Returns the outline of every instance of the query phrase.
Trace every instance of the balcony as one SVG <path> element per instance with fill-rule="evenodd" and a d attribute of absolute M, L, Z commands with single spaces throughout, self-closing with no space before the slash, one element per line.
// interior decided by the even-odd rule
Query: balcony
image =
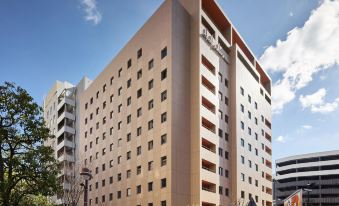
<path fill-rule="evenodd" d="M 212 93 L 215 95 L 215 86 L 203 76 L 202 77 L 202 85 Z"/>
<path fill-rule="evenodd" d="M 202 97 L 202 104 L 203 106 L 214 114 L 215 114 L 215 105 L 208 100 L 204 97 Z"/>
<path fill-rule="evenodd" d="M 202 169 L 209 171 L 209 172 L 216 173 L 216 165 L 213 163 L 206 160 L 202 159 Z"/>
<path fill-rule="evenodd" d="M 206 202 L 202 202 L 202 206 L 216 206 L 216 204 Z"/>
<path fill-rule="evenodd" d="M 272 154 L 272 150 L 267 146 L 265 146 L 265 149 L 266 153 L 270 155 L 271 157 Z"/>
<path fill-rule="evenodd" d="M 215 74 L 215 68 L 211 62 L 203 55 L 202 56 L 202 63 L 208 71 L 212 73 L 214 76 Z"/>
<path fill-rule="evenodd" d="M 58 151 L 64 147 L 73 148 L 75 148 L 75 146 L 74 142 L 71 141 L 67 139 L 65 139 L 59 143 L 58 144 L 56 148 L 57 152 Z"/>
<path fill-rule="evenodd" d="M 202 190 L 213 193 L 216 193 L 216 185 L 213 183 L 208 182 L 203 180 L 202 183 Z"/>
<path fill-rule="evenodd" d="M 267 133 L 265 131 L 265 137 L 270 143 L 272 140 L 271 136 Z"/>
<path fill-rule="evenodd" d="M 272 169 L 272 164 L 269 160 L 265 160 L 265 164 L 268 168 Z"/>
<path fill-rule="evenodd" d="M 267 180 L 269 181 L 272 182 L 272 176 L 270 174 L 266 173 L 265 174 L 266 181 Z"/>
<path fill-rule="evenodd" d="M 206 129 L 215 134 L 215 125 L 203 117 L 202 118 L 202 126 Z"/>
<path fill-rule="evenodd" d="M 202 138 L 202 147 L 207 150 L 211 152 L 216 153 L 216 147 L 214 143 L 213 145 L 213 143 L 209 141 L 204 138 Z"/>

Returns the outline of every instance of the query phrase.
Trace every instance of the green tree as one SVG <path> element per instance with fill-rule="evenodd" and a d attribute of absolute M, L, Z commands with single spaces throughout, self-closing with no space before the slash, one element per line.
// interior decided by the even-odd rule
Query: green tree
<path fill-rule="evenodd" d="M 42 113 L 42 108 L 35 103 L 27 91 L 13 83 L 6 82 L 0 86 L 0 205 L 7 206 L 15 206 L 22 205 L 22 202 L 29 196 L 41 195 L 45 196 L 54 195 L 60 188 L 57 178 L 58 170 L 58 164 L 54 157 L 52 147 L 44 146 L 43 142 L 49 138 L 53 138 L 49 135 L 49 130 L 45 125 Z"/>

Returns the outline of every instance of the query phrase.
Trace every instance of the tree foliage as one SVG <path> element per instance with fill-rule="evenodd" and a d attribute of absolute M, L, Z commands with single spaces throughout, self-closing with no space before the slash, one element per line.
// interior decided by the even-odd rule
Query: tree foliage
<path fill-rule="evenodd" d="M 14 206 L 21 205 L 25 198 L 31 195 L 44 195 L 42 196 L 54 195 L 59 189 L 57 178 L 58 170 L 58 165 L 51 147 L 44 146 L 43 142 L 51 137 L 48 129 L 45 125 L 42 113 L 42 108 L 35 103 L 27 91 L 13 83 L 6 82 L 0 86 L 0 205 L 9 206 Z"/>

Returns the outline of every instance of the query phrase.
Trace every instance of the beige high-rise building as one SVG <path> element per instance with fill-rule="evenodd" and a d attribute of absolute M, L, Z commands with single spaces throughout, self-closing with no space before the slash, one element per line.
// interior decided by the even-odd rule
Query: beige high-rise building
<path fill-rule="evenodd" d="M 43 102 L 44 118 L 46 122 L 46 126 L 50 129 L 51 134 L 56 137 L 45 142 L 45 144 L 53 148 L 55 152 L 55 158 L 61 163 L 58 177 L 64 191 L 69 189 L 70 187 L 67 177 L 71 174 L 74 174 L 74 170 L 76 162 L 80 162 L 79 155 L 79 137 L 81 133 L 79 131 L 79 121 L 75 121 L 79 115 L 79 106 L 79 94 L 85 90 L 89 86 L 91 82 L 88 78 L 84 77 L 76 86 L 68 82 L 57 81 L 49 91 Z M 66 202 L 62 199 L 63 195 L 51 198 L 57 203 L 60 204 Z"/>
<path fill-rule="evenodd" d="M 214 0 L 166 0 L 103 71 L 80 96 L 80 156 L 83 162 L 92 172 L 93 177 L 89 183 L 89 205 L 140 206 L 183 206 L 194 205 L 213 206 L 246 205 L 252 197 L 257 205 L 272 206 L 271 119 L 271 81 L 228 18 Z"/>

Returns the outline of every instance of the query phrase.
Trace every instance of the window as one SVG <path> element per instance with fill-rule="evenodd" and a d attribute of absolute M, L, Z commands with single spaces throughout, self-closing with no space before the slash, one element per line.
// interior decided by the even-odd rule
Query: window
<path fill-rule="evenodd" d="M 102 182 L 102 187 L 106 186 L 105 185 L 105 179 L 103 179 Z"/>
<path fill-rule="evenodd" d="M 109 183 L 112 184 L 113 182 L 113 176 L 110 176 L 109 179 Z"/>
<path fill-rule="evenodd" d="M 148 123 L 148 130 L 154 129 L 153 128 L 153 120 L 150 120 Z"/>
<path fill-rule="evenodd" d="M 131 151 L 128 151 L 126 155 L 127 156 L 127 160 L 131 159 Z"/>
<path fill-rule="evenodd" d="M 151 110 L 154 106 L 154 101 L 152 100 L 151 99 L 148 103 L 148 109 Z"/>
<path fill-rule="evenodd" d="M 114 102 L 113 101 L 114 94 L 113 96 L 113 93 L 110 97 L 110 103 Z"/>
<path fill-rule="evenodd" d="M 240 87 L 240 91 L 241 95 L 245 96 L 244 95 L 244 91 L 243 87 Z"/>
<path fill-rule="evenodd" d="M 252 116 L 250 111 L 248 111 L 248 117 L 250 120 Z"/>
<path fill-rule="evenodd" d="M 161 80 L 164 80 L 167 76 L 167 69 L 164 69 L 161 73 Z"/>
<path fill-rule="evenodd" d="M 153 168 L 153 161 L 149 161 L 151 162 L 148 162 L 148 171 L 151 171 Z"/>
<path fill-rule="evenodd" d="M 132 65 L 132 60 L 130 58 L 127 63 L 127 68 L 130 68 Z"/>
<path fill-rule="evenodd" d="M 142 95 L 142 89 L 139 89 L 137 92 L 137 98 L 141 97 Z"/>
<path fill-rule="evenodd" d="M 117 198 L 120 199 L 121 199 L 121 191 L 117 191 Z"/>
<path fill-rule="evenodd" d="M 139 59 L 142 55 L 142 48 L 140 48 L 137 52 L 137 58 Z"/>
<path fill-rule="evenodd" d="M 122 68 L 120 68 L 118 72 L 118 77 L 120 77 L 122 72 Z"/>
<path fill-rule="evenodd" d="M 225 78 L 225 85 L 228 89 L 228 83 L 229 85 L 228 79 Z"/>
<path fill-rule="evenodd" d="M 148 68 L 149 70 L 153 68 L 154 66 L 154 61 L 152 58 L 148 63 Z"/>
<path fill-rule="evenodd" d="M 139 127 L 137 129 L 137 136 L 140 136 L 142 133 L 142 129 L 143 128 Z"/>
<path fill-rule="evenodd" d="M 248 177 L 248 180 L 249 184 L 252 184 L 252 177 Z"/>
<path fill-rule="evenodd" d="M 148 185 L 148 191 L 153 191 L 153 182 L 149 182 Z"/>
<path fill-rule="evenodd" d="M 102 124 L 103 122 L 103 126 L 106 122 L 106 117 L 103 117 Z"/>
<path fill-rule="evenodd" d="M 141 185 L 138 185 L 136 188 L 136 193 L 139 194 L 141 193 Z"/>
<path fill-rule="evenodd" d="M 121 173 L 118 173 L 117 176 L 117 181 L 121 181 L 122 177 Z"/>
<path fill-rule="evenodd" d="M 248 102 L 251 103 L 251 97 L 252 96 L 248 95 Z"/>
<path fill-rule="evenodd" d="M 149 81 L 148 84 L 148 89 L 151 90 L 153 88 L 154 84 L 154 80 L 153 79 Z"/>
<path fill-rule="evenodd" d="M 128 89 L 131 85 L 131 79 L 127 80 L 127 87 Z"/>
<path fill-rule="evenodd" d="M 221 186 L 219 186 L 219 194 L 222 195 L 223 193 L 223 187 Z"/>
<path fill-rule="evenodd" d="M 85 109 L 89 108 L 88 107 L 88 103 L 85 104 Z"/>
<path fill-rule="evenodd" d="M 252 161 L 250 160 L 248 160 L 248 164 L 249 168 L 252 168 Z"/>
<path fill-rule="evenodd" d="M 110 85 L 114 84 L 113 83 L 114 77 L 115 76 L 111 77 L 110 81 Z"/>
<path fill-rule="evenodd" d="M 244 164 L 245 164 L 245 160 L 244 156 L 241 156 L 241 163 Z"/>
<path fill-rule="evenodd" d="M 122 91 L 122 87 L 121 86 L 118 90 L 118 96 L 120 96 Z"/>
<path fill-rule="evenodd" d="M 228 97 L 225 96 L 225 105 L 229 106 L 227 105 L 229 105 L 229 101 Z"/>
<path fill-rule="evenodd" d="M 161 156 L 161 166 L 165 166 L 167 163 L 167 156 L 163 156 L 162 158 Z"/>
<path fill-rule="evenodd" d="M 167 141 L 167 135 L 165 134 L 161 136 L 161 145 L 166 143 Z"/>
<path fill-rule="evenodd" d="M 106 84 L 104 84 L 103 87 L 103 92 L 107 91 L 106 90 Z"/>
<path fill-rule="evenodd" d="M 244 122 L 241 121 L 241 129 L 244 130 Z"/>
<path fill-rule="evenodd" d="M 90 100 L 90 104 L 93 104 L 93 96 Z"/>
<path fill-rule="evenodd" d="M 141 155 L 141 146 L 138 146 L 137 149 L 137 155 Z"/>
<path fill-rule="evenodd" d="M 161 59 L 162 59 L 167 56 L 167 47 L 166 47 L 162 49 L 161 54 Z"/>
<path fill-rule="evenodd" d="M 148 144 L 148 150 L 152 150 L 153 148 L 153 141 L 149 141 Z"/>
<path fill-rule="evenodd" d="M 127 198 L 128 197 L 131 196 L 131 188 L 127 188 L 126 193 Z"/>
<path fill-rule="evenodd" d="M 137 117 L 140 117 L 142 114 L 142 108 L 138 108 L 137 111 Z"/>
<path fill-rule="evenodd" d="M 244 147 L 245 143 L 244 139 L 241 138 L 241 146 Z"/>
<path fill-rule="evenodd" d="M 161 179 L 161 188 L 165 188 L 167 186 L 166 183 L 166 178 L 162 178 L 164 179 Z"/>
<path fill-rule="evenodd" d="M 164 200 L 165 201 L 161 201 L 161 206 L 166 206 L 166 201 Z"/>
<path fill-rule="evenodd" d="M 245 181 L 245 174 L 241 173 L 241 181 Z"/>
<path fill-rule="evenodd" d="M 110 193 L 109 196 L 109 201 L 112 201 L 113 199 L 113 193 Z M 91 204 L 90 203 L 90 205 L 91 205 Z"/>
<path fill-rule="evenodd" d="M 131 103 L 131 97 L 128 97 L 127 100 L 127 105 L 128 107 Z"/>
<path fill-rule="evenodd" d="M 128 125 L 131 121 L 131 115 L 128 115 L 127 118 L 127 123 Z"/>
<path fill-rule="evenodd" d="M 111 169 L 113 166 L 113 160 L 110 160 L 109 165 Z"/>
<path fill-rule="evenodd" d="M 136 170 L 137 175 L 141 174 L 141 166 L 137 166 L 137 172 Z"/>
<path fill-rule="evenodd" d="M 161 95 L 161 101 L 165 101 L 167 98 L 167 90 L 166 90 L 162 92 Z"/>
<path fill-rule="evenodd" d="M 102 155 L 105 155 L 106 153 L 106 148 L 103 148 L 102 151 Z"/>
<path fill-rule="evenodd" d="M 127 136 L 126 140 L 128 143 L 131 139 L 131 133 L 128 133 Z"/>
<path fill-rule="evenodd" d="M 251 135 L 252 133 L 252 131 L 250 127 L 248 127 L 248 134 Z"/>
<path fill-rule="evenodd" d="M 220 73 L 218 73 L 218 76 L 219 82 L 222 82 L 222 74 Z"/>
<path fill-rule="evenodd" d="M 113 127 L 111 127 L 110 130 L 110 135 L 114 134 L 113 133 Z"/>
<path fill-rule="evenodd" d="M 255 109 L 258 109 L 258 105 L 256 101 L 255 104 Z"/>
<path fill-rule="evenodd" d="M 137 79 L 140 79 L 142 76 L 142 69 L 140 69 L 137 73 Z"/>
<path fill-rule="evenodd" d="M 167 113 L 166 112 L 162 114 L 161 115 L 161 123 L 168 121 L 167 120 Z"/>
<path fill-rule="evenodd" d="M 118 122 L 118 130 L 122 129 L 121 128 L 122 122 L 123 121 Z"/>
<path fill-rule="evenodd" d="M 96 96 L 97 100 L 99 96 L 99 91 L 97 91 Z"/>
<path fill-rule="evenodd" d="M 118 157 L 117 161 L 119 165 L 121 162 L 122 156 L 118 156 Z"/>
<path fill-rule="evenodd" d="M 248 150 L 251 151 L 252 151 L 252 145 L 250 144 L 248 144 Z"/>

